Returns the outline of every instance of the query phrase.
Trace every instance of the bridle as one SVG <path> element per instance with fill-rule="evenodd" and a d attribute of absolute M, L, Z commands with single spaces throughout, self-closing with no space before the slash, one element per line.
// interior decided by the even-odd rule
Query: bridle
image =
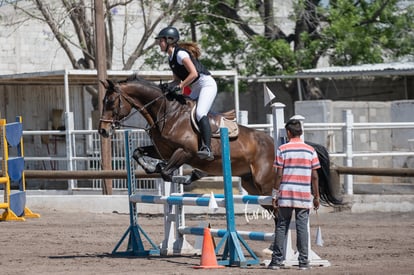
<path fill-rule="evenodd" d="M 119 129 L 122 125 L 121 121 L 125 119 L 126 119 L 126 117 L 121 120 L 119 118 L 119 114 L 122 109 L 122 105 L 121 94 L 119 91 L 114 91 L 119 95 L 112 101 L 115 102 L 117 98 L 118 99 L 118 103 L 114 110 L 113 111 L 113 118 L 111 119 L 106 119 L 100 118 L 100 122 L 110 123 L 111 125 L 111 129 Z M 106 97 L 104 101 L 107 102 L 108 99 Z M 103 104 L 106 105 L 106 104 L 107 103 Z"/>
<path fill-rule="evenodd" d="M 100 118 L 100 122 L 111 123 L 111 129 L 119 129 L 122 127 L 139 128 L 141 127 L 137 127 L 128 125 L 122 123 L 122 121 L 126 120 L 136 112 L 132 112 L 123 118 L 119 120 L 120 113 L 123 107 L 122 105 L 123 99 L 130 104 L 131 108 L 135 109 L 139 112 L 150 122 L 148 127 L 144 128 L 145 131 L 149 131 L 152 128 L 156 126 L 160 122 L 165 120 L 166 114 L 160 119 L 154 121 L 147 110 L 147 108 L 162 98 L 165 97 L 168 92 L 163 91 L 161 95 L 158 96 L 142 106 L 137 106 L 132 99 L 128 96 L 124 95 L 121 91 L 115 90 L 117 97 L 113 101 L 115 102 L 118 98 L 118 103 L 116 109 L 113 110 L 113 114 L 114 114 L 112 119 L 106 119 Z M 157 117 L 158 119 L 158 114 Z"/>
<path fill-rule="evenodd" d="M 139 128 L 145 130 L 151 139 L 152 139 L 151 129 L 157 127 L 161 133 L 165 125 L 167 117 L 170 112 L 174 112 L 174 110 L 167 112 L 167 101 L 166 97 L 169 91 L 167 89 L 161 88 L 161 94 L 151 100 L 147 103 L 142 106 L 137 106 L 132 98 L 124 94 L 121 90 L 114 88 L 114 90 L 117 94 L 113 101 L 114 103 L 118 98 L 118 103 L 113 110 L 113 119 L 106 119 L 100 118 L 100 122 L 111 123 L 111 129 L 118 129 L 122 127 Z M 137 111 L 141 113 L 148 122 L 149 126 L 145 128 L 130 126 L 123 124 L 122 121 L 127 119 L 134 113 L 130 112 L 130 114 L 121 119 L 119 118 L 123 105 L 122 105 L 124 100 L 133 108 Z M 155 122 L 147 108 L 162 98 L 165 98 L 164 103 L 158 110 Z M 153 143 L 159 155 L 159 156 L 163 156 L 162 155 L 158 148 L 153 139 Z M 104 101 L 108 100 L 107 96 Z M 162 121 L 163 125 L 159 125 Z M 104 105 L 108 104 L 106 101 Z"/>

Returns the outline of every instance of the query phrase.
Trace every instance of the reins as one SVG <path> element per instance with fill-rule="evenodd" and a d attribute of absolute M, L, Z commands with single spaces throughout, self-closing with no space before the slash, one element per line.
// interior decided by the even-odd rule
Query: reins
<path fill-rule="evenodd" d="M 125 95 L 121 92 L 120 94 L 128 103 L 145 117 L 149 116 L 148 111 L 147 113 L 147 108 L 162 98 L 165 97 L 166 93 L 162 92 L 161 95 L 158 96 L 142 106 L 142 107 L 137 106 L 134 102 L 130 97 Z M 151 117 L 152 125 L 151 124 L 146 128 L 142 128 L 146 131 L 150 131 L 149 130 L 154 127 L 161 121 L 165 121 L 166 114 L 161 118 L 163 119 L 158 119 L 159 116 L 157 114 L 157 119 L 155 122 Z M 132 113 L 131 113 L 127 116 L 121 120 L 121 121 L 125 120 L 135 113 L 136 112 Z M 124 127 L 129 127 L 128 125 L 122 124 L 120 125 Z M 140 128 L 138 127 L 133 127 L 136 128 Z"/>
<path fill-rule="evenodd" d="M 119 120 L 116 116 L 113 120 L 107 119 L 100 119 L 100 121 L 112 124 L 114 128 L 126 127 L 130 128 L 141 129 L 145 130 L 147 133 L 152 128 L 156 126 L 161 122 L 165 120 L 168 113 L 165 113 L 165 105 L 164 108 L 164 114 L 160 119 L 160 113 L 162 108 L 159 109 L 157 116 L 157 120 L 155 122 L 147 111 L 147 108 L 162 98 L 165 97 L 168 92 L 163 92 L 158 96 L 153 99 L 147 103 L 140 107 L 135 104 L 134 100 L 130 97 L 124 94 L 122 91 L 118 91 L 119 96 L 126 100 L 125 101 L 129 103 L 134 110 L 135 108 L 135 112 L 131 112 L 125 117 Z M 136 112 L 140 112 L 149 122 L 149 126 L 144 128 L 125 124 L 121 122 L 126 120 L 136 113 Z M 118 109 L 120 110 L 122 109 L 121 102 L 122 101 L 120 98 Z M 118 116 L 119 111 L 115 114 Z"/>
<path fill-rule="evenodd" d="M 147 108 L 162 98 L 165 97 L 168 92 L 163 92 L 162 90 L 161 94 L 141 107 L 137 106 L 134 102 L 130 97 L 125 95 L 121 92 L 118 94 L 121 96 L 130 104 L 132 108 L 134 108 L 138 111 L 145 117 L 147 121 L 152 121 L 152 124 L 148 125 L 150 126 L 145 128 L 137 127 L 133 127 L 145 130 L 151 139 L 155 149 L 156 149 L 159 156 L 163 157 L 159 149 L 156 145 L 150 133 L 150 130 L 156 126 L 162 121 L 165 122 L 165 121 L 167 114 L 165 111 L 166 105 L 166 101 L 164 101 L 164 114 L 161 119 L 159 119 L 160 113 L 162 108 L 159 108 L 157 115 L 157 119 L 155 122 L 150 115 L 147 110 Z M 126 119 L 132 115 L 133 113 L 131 114 L 130 112 L 130 114 L 121 120 L 121 121 Z M 123 124 L 118 124 L 123 127 L 130 127 L 130 126 Z M 160 132 L 163 130 L 159 128 Z"/>

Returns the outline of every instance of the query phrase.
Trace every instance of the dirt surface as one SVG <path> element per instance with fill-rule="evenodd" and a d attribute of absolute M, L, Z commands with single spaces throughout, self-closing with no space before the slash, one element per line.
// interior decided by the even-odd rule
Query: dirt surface
<path fill-rule="evenodd" d="M 300 271 L 296 268 L 276 271 L 268 270 L 263 266 L 256 265 L 245 268 L 233 267 L 211 270 L 198 270 L 191 268 L 200 264 L 200 256 L 154 256 L 141 258 L 133 257 L 114 257 L 111 252 L 129 225 L 129 216 L 125 214 L 101 214 L 81 213 L 77 214 L 48 211 L 34 211 L 42 214 L 40 219 L 28 219 L 24 222 L 0 222 L 0 274 L 124 274 L 128 273 L 141 274 L 212 274 L 291 274 L 414 274 L 414 213 L 370 213 L 356 214 L 348 212 L 320 213 L 318 220 L 313 215 L 311 222 L 312 249 L 323 259 L 330 261 L 331 267 L 315 267 L 307 271 Z M 163 216 L 139 216 L 139 223 L 157 245 L 163 238 Z M 251 220 L 247 222 L 244 216 L 236 216 L 237 229 L 272 232 L 274 228 L 273 221 L 261 218 Z M 190 216 L 186 221 L 187 225 L 196 225 L 201 221 L 209 221 L 214 228 L 225 228 L 225 216 Z M 270 259 L 270 256 L 263 253 L 263 249 L 267 248 L 269 243 L 246 240 L 262 261 Z M 314 245 L 317 225 L 320 225 L 324 243 L 322 247 Z M 192 243 L 195 236 L 189 236 L 188 241 Z M 126 250 L 122 246 L 120 251 Z"/>

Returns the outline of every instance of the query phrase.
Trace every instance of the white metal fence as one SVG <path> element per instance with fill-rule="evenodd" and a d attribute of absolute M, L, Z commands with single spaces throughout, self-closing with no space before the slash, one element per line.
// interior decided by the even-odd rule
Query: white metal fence
<path fill-rule="evenodd" d="M 387 167 L 408 168 L 414 168 L 414 122 L 386 123 L 354 123 L 352 114 L 348 113 L 344 118 L 344 122 L 338 123 L 304 123 L 305 139 L 326 146 L 334 163 L 341 166 Z M 70 131 L 24 131 L 26 169 L 54 170 L 101 170 L 100 151 L 100 136 L 96 130 L 74 130 Z M 112 138 L 112 169 L 121 170 L 125 169 L 125 158 L 123 130 L 118 130 Z M 73 180 L 68 182 L 68 188 L 101 189 L 102 180 L 98 179 L 77 181 Z M 40 136 L 43 140 L 46 136 L 49 140 L 58 139 L 56 147 L 60 143 L 62 148 L 30 150 L 30 146 L 34 147 Z M 144 130 L 131 130 L 131 137 L 136 146 L 150 145 L 151 141 Z M 154 190 L 159 183 L 156 179 L 139 180 L 138 185 L 145 190 Z M 255 124 L 248 127 L 266 131 L 272 136 L 272 124 Z M 112 188 L 121 190 L 126 189 L 126 179 L 114 179 Z M 405 141 L 400 138 L 397 145 L 393 140 L 396 132 L 406 136 Z M 345 181 L 352 184 L 353 176 L 346 176 Z M 67 144 L 73 144 L 69 149 Z"/>
<path fill-rule="evenodd" d="M 30 153 L 25 155 L 26 169 L 36 169 L 36 167 L 44 167 L 44 170 L 50 170 L 53 175 L 53 170 L 71 170 L 70 167 L 74 170 L 101 170 L 101 159 L 100 155 L 101 147 L 101 137 L 96 130 L 72 130 L 70 136 L 73 145 L 71 156 L 65 154 L 66 151 L 60 149 L 51 151 L 49 147 L 48 150 L 43 150 L 44 155 L 31 155 Z M 125 163 L 125 155 L 124 130 L 117 130 L 111 139 L 112 170 L 126 170 Z M 68 188 L 72 190 L 77 189 L 102 189 L 103 179 L 92 179 L 90 180 L 68 180 Z M 50 141 L 60 136 L 60 140 L 67 135 L 67 131 L 24 131 L 23 136 L 28 140 L 36 140 L 36 136 L 48 137 Z M 131 130 L 130 137 L 135 147 L 151 145 L 151 140 L 144 130 L 135 129 Z M 158 189 L 158 185 L 161 179 L 147 178 L 149 179 L 139 179 L 137 185 L 142 191 Z M 126 179 L 112 179 L 113 189 L 123 190 L 127 189 L 127 184 Z M 133 161 L 136 170 L 140 170 L 136 163 Z M 50 146 L 48 144 L 42 146 L 45 147 Z M 33 153 L 33 150 L 25 150 Z M 28 142 L 25 142 L 26 149 Z"/>

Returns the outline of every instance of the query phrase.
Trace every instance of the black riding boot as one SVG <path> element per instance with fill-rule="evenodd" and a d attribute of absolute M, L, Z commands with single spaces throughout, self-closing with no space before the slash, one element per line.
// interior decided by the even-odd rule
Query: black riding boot
<path fill-rule="evenodd" d="M 197 153 L 200 158 L 203 159 L 210 160 L 208 161 L 214 160 L 214 156 L 212 152 L 211 151 L 211 130 L 208 117 L 207 116 L 203 116 L 198 123 L 199 125 L 200 130 L 202 139 L 202 145 L 201 147 Z"/>

